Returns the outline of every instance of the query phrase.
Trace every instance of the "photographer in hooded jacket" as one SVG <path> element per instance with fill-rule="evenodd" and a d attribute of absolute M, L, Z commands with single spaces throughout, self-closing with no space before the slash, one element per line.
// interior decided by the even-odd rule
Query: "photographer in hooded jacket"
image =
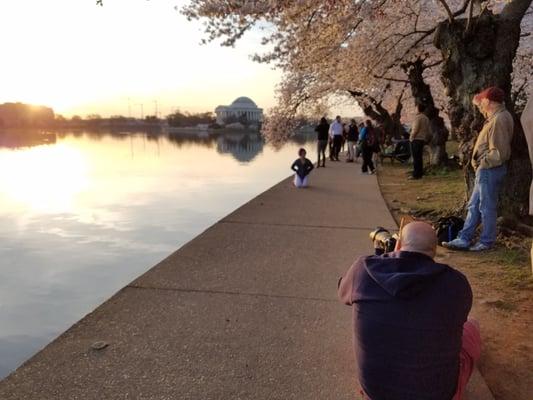
<path fill-rule="evenodd" d="M 480 353 L 481 340 L 477 321 L 467 320 L 472 304 L 472 292 L 469 283 L 463 274 L 449 266 L 435 262 L 437 240 L 435 232 L 431 225 L 423 222 L 410 222 L 400 230 L 400 235 L 394 252 L 358 258 L 338 283 L 338 295 L 341 302 L 353 307 L 354 343 L 362 397 L 368 400 L 460 400 Z M 373 240 L 380 238 L 374 233 Z"/>

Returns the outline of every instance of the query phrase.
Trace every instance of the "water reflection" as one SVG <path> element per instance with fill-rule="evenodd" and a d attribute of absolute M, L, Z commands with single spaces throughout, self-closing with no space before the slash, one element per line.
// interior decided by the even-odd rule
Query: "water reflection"
<path fill-rule="evenodd" d="M 242 163 L 246 163 L 252 161 L 256 156 L 262 152 L 264 143 L 262 137 L 258 134 L 234 134 L 232 135 L 221 135 L 217 140 L 217 151 L 222 154 L 230 153 L 236 160 Z"/>
<path fill-rule="evenodd" d="M 51 132 L 42 137 L 32 132 L 24 133 L 24 139 L 18 139 L 15 134 L 0 133 L 0 377 L 4 376 L 61 332 L 130 281 L 229 212 L 288 175 L 297 149 L 308 140 L 303 137 L 279 150 L 273 150 L 258 134 L 220 133 L 198 136 L 187 134 L 160 135 L 137 132 L 79 132 Z"/>

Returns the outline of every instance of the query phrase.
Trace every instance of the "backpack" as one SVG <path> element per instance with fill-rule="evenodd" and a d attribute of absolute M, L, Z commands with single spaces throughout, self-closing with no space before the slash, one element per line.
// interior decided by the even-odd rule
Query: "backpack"
<path fill-rule="evenodd" d="M 438 244 L 442 246 L 442 242 L 448 242 L 456 238 L 464 225 L 464 219 L 454 216 L 446 216 L 448 217 L 443 217 L 438 220 L 435 225 L 435 228 L 438 240 Z"/>
<path fill-rule="evenodd" d="M 366 138 L 366 142 L 369 147 L 373 147 L 377 144 L 376 135 L 375 129 L 372 127 L 366 127 L 367 131 Z"/>

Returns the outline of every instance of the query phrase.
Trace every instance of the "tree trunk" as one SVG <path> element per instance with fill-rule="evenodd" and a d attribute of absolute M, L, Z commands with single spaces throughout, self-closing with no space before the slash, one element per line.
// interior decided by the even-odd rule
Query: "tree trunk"
<path fill-rule="evenodd" d="M 366 116 L 372 119 L 382 126 L 385 136 L 400 139 L 406 131 L 401 123 L 402 100 L 403 93 L 399 96 L 395 110 L 392 114 L 386 109 L 383 106 L 381 102 L 361 92 L 355 91 L 349 91 L 350 94 L 356 99 Z"/>
<path fill-rule="evenodd" d="M 449 132 L 445 124 L 444 120 L 440 115 L 440 110 L 435 105 L 430 86 L 424 80 L 423 76 L 424 70 L 428 68 L 424 63 L 423 59 L 419 57 L 415 61 L 403 63 L 401 66 L 408 77 L 412 95 L 415 100 L 415 105 L 425 105 L 425 113 L 429 119 L 431 124 L 432 138 L 430 145 L 432 155 L 431 160 L 431 165 L 446 165 L 448 157 L 446 151 L 446 142 L 449 136 Z"/>
<path fill-rule="evenodd" d="M 506 104 L 512 113 L 511 92 L 511 77 L 513 62 L 520 39 L 520 18 L 513 14 L 518 6 L 523 8 L 524 14 L 532 0 L 514 0 L 507 5 L 515 7 L 494 16 L 491 11 L 486 11 L 471 21 L 467 32 L 467 19 L 461 19 L 442 22 L 435 33 L 434 44 L 441 51 L 444 61 L 441 77 L 450 98 L 450 120 L 454 131 L 460 140 L 460 155 L 465 171 L 465 178 L 469 196 L 473 187 L 475 173 L 470 165 L 470 161 L 474 144 L 483 123 L 483 118 L 472 103 L 473 95 L 488 87 L 496 86 L 504 90 L 507 95 Z M 531 168 L 526 143 L 520 123 L 515 116 L 515 130 L 512 142 L 512 153 L 507 175 L 500 197 L 500 211 L 506 215 L 516 216 L 527 215 Z"/>

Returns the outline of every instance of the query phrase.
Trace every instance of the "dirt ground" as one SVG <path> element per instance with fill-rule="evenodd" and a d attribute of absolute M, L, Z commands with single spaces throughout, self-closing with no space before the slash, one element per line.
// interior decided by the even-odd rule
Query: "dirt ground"
<path fill-rule="evenodd" d="M 483 254 L 470 254 L 466 252 L 453 252 L 439 247 L 437 259 L 442 262 L 446 263 L 462 271 L 470 281 L 474 294 L 474 300 L 471 315 L 480 322 L 482 331 L 483 349 L 479 367 L 496 399 L 501 400 L 533 400 L 533 283 L 529 253 L 531 246 L 531 238 L 515 235 L 505 237 L 500 236 L 496 248 Z M 385 160 L 378 168 L 378 178 L 381 189 L 387 203 L 397 221 L 404 215 L 409 214 L 414 215 L 421 219 L 436 220 L 440 216 L 450 214 L 465 200 L 464 183 L 461 170 L 437 170 L 417 181 L 407 181 L 409 167 Z"/>

